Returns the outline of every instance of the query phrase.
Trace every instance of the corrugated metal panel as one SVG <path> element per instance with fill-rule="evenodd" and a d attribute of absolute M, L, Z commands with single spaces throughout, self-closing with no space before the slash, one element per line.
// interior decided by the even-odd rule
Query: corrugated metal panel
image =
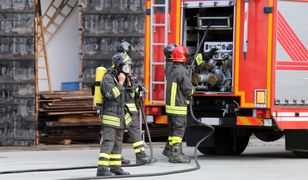
<path fill-rule="evenodd" d="M 296 70 L 288 70 L 287 66 L 285 70 L 276 70 L 276 93 L 275 98 L 280 101 L 281 104 L 286 104 L 285 100 L 289 100 L 289 104 L 294 104 L 293 101 L 294 99 L 299 105 L 303 99 L 307 105 L 308 103 L 308 72 L 305 68 Z M 291 28 L 298 38 L 294 37 L 287 37 L 292 35 L 290 34 L 285 35 L 286 42 L 295 41 L 295 39 L 299 40 L 297 45 L 301 43 L 305 46 L 299 52 L 302 53 L 307 53 L 308 41 L 308 2 L 280 1 L 278 3 L 278 11 L 283 19 L 284 19 Z M 276 55 L 277 61 L 284 62 L 292 63 L 301 62 L 308 62 L 308 59 L 297 59 L 298 55 L 298 51 L 296 44 L 289 43 L 289 53 L 283 46 L 281 41 L 277 40 Z M 282 29 L 286 27 L 277 27 Z M 293 56 L 289 54 L 294 52 Z M 278 40 L 279 38 L 279 30 L 278 32 Z M 306 55 L 301 57 L 307 57 Z M 279 16 L 278 19 L 279 22 Z"/>
<path fill-rule="evenodd" d="M 277 71 L 276 76 L 276 99 L 280 99 L 281 103 L 285 103 L 285 99 L 289 100 L 289 104 L 293 104 L 293 99 L 297 100 L 298 104 L 303 98 L 305 101 L 307 105 L 308 103 L 308 71 L 290 71 L 280 70 L 282 71 Z"/>
<path fill-rule="evenodd" d="M 302 43 L 306 45 L 306 48 L 308 48 L 308 3 L 306 2 L 279 1 L 278 4 L 278 9 L 285 18 L 296 34 L 302 42 Z"/>

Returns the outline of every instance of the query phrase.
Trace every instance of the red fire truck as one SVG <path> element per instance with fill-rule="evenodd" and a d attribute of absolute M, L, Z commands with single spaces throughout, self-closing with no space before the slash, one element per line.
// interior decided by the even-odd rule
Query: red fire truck
<path fill-rule="evenodd" d="M 145 100 L 145 107 L 147 118 L 155 123 L 166 123 L 167 119 L 164 103 L 165 97 L 164 57 L 163 50 L 168 43 L 181 44 L 188 48 L 191 54 L 195 53 L 200 44 L 200 51 L 207 52 L 214 48 L 218 49 L 217 54 L 200 66 L 193 68 L 192 80 L 195 91 L 192 102 L 193 113 L 201 122 L 215 126 L 215 134 L 207 141 L 201 144 L 199 148 L 200 152 L 206 154 L 239 155 L 244 151 L 252 134 L 263 141 L 275 141 L 285 136 L 287 150 L 293 151 L 298 157 L 308 157 L 308 20 L 308 0 L 166 0 L 146 0 L 145 29 L 144 81 L 149 92 Z M 193 146 L 208 133 L 206 128 L 196 125 L 189 116 L 189 122 L 185 138 L 188 146 Z"/>

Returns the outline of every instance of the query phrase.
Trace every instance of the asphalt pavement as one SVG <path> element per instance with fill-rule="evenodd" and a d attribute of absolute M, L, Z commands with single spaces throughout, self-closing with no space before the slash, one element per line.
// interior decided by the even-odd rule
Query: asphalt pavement
<path fill-rule="evenodd" d="M 284 146 L 284 139 L 269 143 L 263 142 L 257 139 L 251 139 L 248 147 L 241 156 L 208 156 L 198 153 L 198 159 L 202 168 L 196 171 L 160 176 L 144 177 L 132 178 L 140 180 L 160 179 L 161 178 L 170 180 L 191 179 L 195 178 L 210 180 L 261 180 L 271 180 L 275 179 L 284 180 L 306 180 L 308 177 L 308 159 L 300 159 L 294 156 L 292 152 L 285 151 Z M 27 148 L 23 147 L 18 148 L 10 147 L 0 147 L 0 171 L 20 170 L 31 169 L 62 168 L 84 166 L 96 166 L 99 150 L 99 145 L 81 145 L 59 146 L 53 146 L 39 145 L 41 146 Z M 78 178 L 95 177 L 96 173 L 96 168 L 90 169 L 73 170 L 65 171 L 41 172 L 10 174 L 0 174 L 0 179 L 9 180 L 45 180 Z M 154 143 L 154 155 L 157 159 L 156 163 L 148 165 L 136 167 L 128 167 L 124 169 L 134 175 L 146 174 L 150 174 L 162 172 L 167 173 L 171 171 L 183 171 L 188 168 L 194 168 L 196 165 L 194 161 L 189 164 L 171 164 L 161 153 L 165 143 Z M 133 164 L 135 157 L 131 145 L 125 144 L 123 151 L 125 157 L 132 160 Z M 183 152 L 192 157 L 194 148 L 192 147 L 185 147 Z M 149 153 L 148 147 L 147 152 Z"/>

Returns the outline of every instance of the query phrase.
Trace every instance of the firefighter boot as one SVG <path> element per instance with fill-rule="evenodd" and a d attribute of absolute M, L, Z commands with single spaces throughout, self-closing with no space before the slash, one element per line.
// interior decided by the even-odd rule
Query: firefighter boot
<path fill-rule="evenodd" d="M 110 171 L 116 175 L 130 175 L 130 173 L 128 172 L 126 172 L 119 166 L 115 167 L 111 167 L 110 170 Z"/>
<path fill-rule="evenodd" d="M 140 151 L 142 152 L 136 153 L 136 165 L 142 165 L 150 163 L 150 158 L 146 155 L 144 151 Z"/>
<path fill-rule="evenodd" d="M 126 159 L 123 157 L 121 157 L 121 161 L 122 165 L 129 165 L 130 164 L 130 160 Z"/>
<path fill-rule="evenodd" d="M 171 155 L 171 151 L 169 142 L 167 142 L 164 149 L 162 153 L 163 155 L 169 158 Z"/>
<path fill-rule="evenodd" d="M 171 145 L 171 156 L 169 158 L 169 162 L 172 163 L 188 163 L 190 162 L 190 158 L 185 155 L 182 151 L 182 143 L 176 143 L 178 144 Z"/>
<path fill-rule="evenodd" d="M 108 167 L 106 166 L 98 166 L 97 171 L 97 176 L 114 176 L 115 174 L 111 172 L 110 171 Z"/>

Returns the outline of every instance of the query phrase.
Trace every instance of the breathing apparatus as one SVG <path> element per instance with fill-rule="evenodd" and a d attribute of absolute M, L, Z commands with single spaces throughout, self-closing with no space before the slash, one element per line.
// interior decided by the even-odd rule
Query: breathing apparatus
<path fill-rule="evenodd" d="M 127 75 L 131 75 L 132 71 L 132 60 L 126 53 L 120 52 L 118 53 L 116 53 L 112 58 L 112 67 L 116 72 L 116 74 L 123 73 L 127 76 Z"/>

